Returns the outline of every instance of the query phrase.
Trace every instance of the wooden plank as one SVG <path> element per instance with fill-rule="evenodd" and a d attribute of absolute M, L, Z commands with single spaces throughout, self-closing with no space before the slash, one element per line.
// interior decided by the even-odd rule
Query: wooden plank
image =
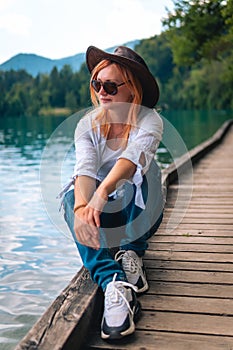
<path fill-rule="evenodd" d="M 171 215 L 171 213 L 175 213 L 179 215 L 179 213 L 183 212 L 184 208 L 185 210 L 185 215 L 187 216 L 196 215 L 194 216 L 201 215 L 207 215 L 205 216 L 212 215 L 210 216 L 216 215 L 222 218 L 222 214 L 228 214 L 233 215 L 233 205 L 231 206 L 221 206 L 221 207 L 218 205 L 214 206 L 210 206 L 202 205 L 203 206 L 197 205 L 190 205 L 186 208 L 176 206 L 172 208 L 170 207 L 166 207 L 164 211 L 164 215 Z M 197 213 L 200 212 L 200 214 Z"/>
<path fill-rule="evenodd" d="M 191 186 L 188 188 L 186 188 L 182 187 L 182 184 L 179 184 L 179 188 L 178 190 L 172 189 L 167 192 L 167 198 L 169 198 L 171 200 L 177 196 L 179 194 L 180 197 L 189 198 L 196 198 L 198 195 L 200 199 L 210 199 L 214 197 L 215 198 L 217 197 L 220 201 L 222 197 L 229 197 L 229 202 L 230 200 L 232 205 L 232 191 L 231 193 L 227 193 L 227 191 L 225 191 L 220 195 L 219 191 L 213 192 L 211 190 L 214 185 L 214 183 L 210 188 L 208 192 L 207 189 L 204 193 L 204 191 L 193 190 L 192 186 Z M 232 185 L 233 184 L 228 184 L 228 190 L 230 185 L 231 187 Z M 203 196 L 201 196 L 201 193 L 203 193 Z"/>
<path fill-rule="evenodd" d="M 171 236 L 171 238 L 177 236 L 177 237 L 182 236 L 189 236 L 196 237 L 200 236 L 207 237 L 220 237 L 218 238 L 224 237 L 228 237 L 232 238 L 233 234 L 233 231 L 228 229 L 229 230 L 220 230 L 209 228 L 203 229 L 205 230 L 196 229 L 192 229 L 192 228 L 188 230 L 187 229 L 183 229 L 179 227 L 173 230 L 167 231 L 163 229 L 159 229 L 154 235 L 151 239 L 153 242 L 154 237 L 158 235 L 161 236 Z"/>
<path fill-rule="evenodd" d="M 175 206 L 174 210 L 170 210 L 170 212 L 166 212 L 164 215 L 164 223 L 168 222 L 171 218 L 176 217 L 177 217 L 183 221 L 181 222 L 185 223 L 189 220 L 193 220 L 195 224 L 198 220 L 203 223 L 220 223 L 220 220 L 222 220 L 222 223 L 227 223 L 233 226 L 232 222 L 233 212 L 232 214 L 230 209 L 228 213 L 224 212 L 224 210 L 212 211 L 211 213 L 211 210 L 206 208 L 206 210 L 204 211 L 199 215 L 196 209 L 195 209 L 191 211 L 187 208 L 176 208 Z M 216 222 L 213 220 L 216 219 Z"/>
<path fill-rule="evenodd" d="M 202 208 L 205 209 L 217 209 L 219 208 L 220 210 L 225 208 L 233 210 L 233 203 L 224 203 L 226 202 L 221 203 L 221 205 L 217 202 L 206 203 L 200 202 L 194 201 L 196 202 L 187 201 L 189 202 L 179 200 L 179 202 L 175 201 L 170 201 L 166 203 L 165 208 L 165 212 L 167 208 L 168 209 L 172 209 L 177 208 L 178 210 L 181 206 L 181 208 L 192 209 L 197 209 L 199 205 L 200 210 L 200 212 Z"/>
<path fill-rule="evenodd" d="M 189 212 L 189 210 L 194 212 L 198 212 L 198 209 L 201 213 L 203 207 L 203 212 L 222 213 L 226 212 L 233 215 L 233 204 L 228 203 L 224 203 L 222 204 L 218 203 L 218 207 L 216 207 L 216 202 L 209 203 L 199 202 L 194 202 L 190 203 L 190 201 L 183 201 L 179 199 L 177 199 L 177 200 L 166 205 L 164 212 L 164 214 L 169 215 L 170 215 L 175 212 L 178 214 L 181 212 Z"/>
<path fill-rule="evenodd" d="M 163 243 L 151 242 L 150 245 L 150 250 L 163 251 L 184 252 L 203 252 L 201 253 L 212 252 L 219 253 L 232 254 L 233 256 L 233 245 L 225 245 L 221 244 L 217 245 L 213 244 L 204 244 L 188 243 L 190 244 L 182 243 L 177 243 L 173 242 L 167 243 Z"/>
<path fill-rule="evenodd" d="M 98 288 L 90 279 L 89 275 L 85 269 L 81 269 L 80 271 L 73 279 L 67 287 L 58 297 L 47 310 L 45 313 L 31 329 L 17 346 L 15 350 L 38 350 L 54 350 L 67 349 L 71 350 L 76 349 L 81 346 L 86 336 L 92 314 L 96 309 L 95 299 L 98 295 L 97 294 Z M 79 335 L 77 338 L 75 335 L 77 331 L 77 324 Z"/>
<path fill-rule="evenodd" d="M 232 185 L 232 180 L 230 174 L 226 174 L 226 176 L 224 176 L 224 182 L 223 184 L 222 177 L 211 177 L 207 172 L 205 175 L 203 171 L 199 171 L 199 177 L 198 174 L 198 169 L 196 172 L 196 169 L 193 178 L 193 185 L 203 185 L 207 186 L 208 185 L 210 189 L 213 186 L 227 186 Z M 181 185 L 190 185 L 190 180 L 182 178 L 181 183 Z"/>
<path fill-rule="evenodd" d="M 232 231 L 232 229 L 231 225 L 225 224 L 210 224 L 212 225 L 205 223 L 192 223 L 192 225 L 189 224 L 191 223 L 179 223 L 179 227 L 177 228 L 178 225 L 174 225 L 177 223 L 170 223 L 162 222 L 160 226 L 160 230 L 168 229 L 170 231 L 179 230 L 183 230 L 187 232 L 192 232 L 189 230 L 193 229 L 198 231 L 202 231 L 207 229 L 223 231 L 225 230 L 229 231 L 231 229 Z"/>
<path fill-rule="evenodd" d="M 169 251 L 155 251 L 150 249 L 150 246 L 146 253 L 146 256 L 152 258 L 156 260 L 165 260 L 184 261 L 205 262 L 211 262 L 215 261 L 216 262 L 229 263 L 233 263 L 233 254 L 217 253 L 211 252 L 213 253 L 193 252 L 176 252 L 171 250 Z"/>
<path fill-rule="evenodd" d="M 144 262 L 146 269 L 152 269 L 181 270 L 205 271 L 226 272 L 233 272 L 233 262 L 232 264 L 228 263 L 206 262 L 181 261 L 175 261 L 171 260 L 169 261 L 157 260 L 146 258 L 144 258 Z"/>
<path fill-rule="evenodd" d="M 166 208 L 164 212 L 164 221 L 162 222 L 167 222 L 170 218 L 171 216 L 175 216 L 184 217 L 185 214 L 184 223 L 188 220 L 193 220 L 197 221 L 199 218 L 202 223 L 204 219 L 206 222 L 210 223 L 215 220 L 216 218 L 218 223 L 220 220 L 225 221 L 230 223 L 228 224 L 232 224 L 233 212 L 233 205 L 231 209 L 229 206 L 227 210 L 224 206 L 224 208 L 213 208 L 202 205 L 204 210 L 200 209 L 202 208 L 195 207 L 189 208 L 191 207 L 186 207 L 183 205 L 178 206 L 174 205 L 174 207 L 170 208 Z"/>
<path fill-rule="evenodd" d="M 231 245 L 233 248 L 233 230 L 232 232 L 232 236 L 224 237 L 208 237 L 201 235 L 194 236 L 186 234 L 177 236 L 167 235 L 162 235 L 156 234 L 150 239 L 150 243 L 161 243 L 172 244 L 176 243 L 187 244 L 195 244 L 222 245 Z"/>
<path fill-rule="evenodd" d="M 202 191 L 203 196 L 196 191 L 191 192 L 191 189 L 187 194 L 187 191 L 183 190 L 182 191 L 176 192 L 169 192 L 167 196 L 167 203 L 170 204 L 170 200 L 172 205 L 176 199 L 177 201 L 177 196 L 179 193 L 179 200 L 182 201 L 187 202 L 187 199 L 189 199 L 189 204 L 192 205 L 196 205 L 198 200 L 202 205 L 205 203 L 213 206 L 213 204 L 222 206 L 229 205 L 231 208 L 233 204 L 233 197 L 231 196 L 224 195 L 218 196 L 214 193 L 211 195 L 206 193 L 206 194 Z M 227 203 L 224 203 L 223 199 L 225 199 Z M 215 201 L 217 198 L 217 200 L 214 204 L 214 199 Z M 191 202 L 190 198 L 191 199 L 193 200 Z"/>
<path fill-rule="evenodd" d="M 233 230 L 233 217 L 224 217 L 224 214 L 222 218 L 216 217 L 202 217 L 202 216 L 198 218 L 199 217 L 192 217 L 194 216 L 186 217 L 186 216 L 183 218 L 181 223 L 185 223 L 183 224 L 190 223 L 188 224 L 197 223 L 204 223 L 204 224 L 208 223 L 209 225 L 214 224 L 220 224 L 231 225 L 231 226 Z M 166 223 L 166 220 L 165 221 Z"/>
<path fill-rule="evenodd" d="M 182 222 L 181 220 L 181 224 L 189 224 L 190 226 L 193 224 L 205 224 L 212 225 L 210 224 L 218 225 L 222 225 L 222 224 L 231 226 L 231 227 L 233 231 L 233 218 L 228 218 L 224 219 L 218 218 L 211 217 L 213 218 L 197 217 L 186 217 L 181 216 Z M 163 224 L 167 224 L 165 223 L 170 222 L 171 225 L 173 220 L 175 222 L 177 222 L 177 216 L 173 215 L 175 216 L 165 218 L 163 222 Z"/>
<path fill-rule="evenodd" d="M 210 298 L 233 299 L 233 285 L 201 283 L 196 283 L 165 281 L 157 281 L 149 280 L 149 291 L 146 293 L 149 295 L 153 294 L 160 295 L 172 295 L 185 296 L 208 297 Z"/>
<path fill-rule="evenodd" d="M 152 295 L 144 294 L 140 299 L 143 309 L 147 311 L 162 311 L 177 312 L 199 314 L 220 315 L 229 316 L 233 316 L 233 299 L 212 298 L 202 297 L 194 297 L 159 295 Z"/>
<path fill-rule="evenodd" d="M 217 196 L 221 197 L 222 196 L 226 196 L 232 198 L 233 193 L 232 184 L 230 181 L 227 184 L 221 185 L 212 184 L 211 187 L 209 183 L 204 185 L 203 183 L 194 183 L 196 182 L 183 183 L 181 178 L 181 182 L 176 184 L 172 185 L 168 192 L 170 196 L 171 196 L 177 193 L 183 193 L 185 196 L 185 191 L 192 192 L 192 194 L 201 194 L 201 193 L 205 194 L 209 196 Z M 218 191 L 222 191 L 221 193 Z M 218 195 L 221 194 L 221 196 Z M 202 176 L 204 175 L 203 173 Z"/>
<path fill-rule="evenodd" d="M 223 316 L 219 316 L 196 314 L 188 314 L 172 312 L 165 312 L 143 311 L 142 317 L 139 321 L 137 325 L 137 329 L 142 330 L 150 330 L 170 332 L 192 333 L 197 334 L 215 335 L 232 336 L 232 317 Z"/>
<path fill-rule="evenodd" d="M 170 185 L 169 190 L 173 191 L 173 190 L 177 191 L 181 191 L 185 189 L 192 189 L 193 192 L 198 192 L 196 193 L 203 192 L 203 191 L 209 193 L 210 189 L 212 193 L 220 195 L 219 194 L 219 190 L 223 191 L 220 196 L 227 194 L 225 193 L 233 195 L 233 190 L 231 186 L 229 186 L 229 184 L 231 185 L 232 183 L 230 176 L 228 179 L 228 183 L 226 184 L 224 178 L 224 184 L 223 182 L 216 185 L 212 187 L 208 181 L 205 185 L 202 180 L 198 183 L 195 182 L 190 184 L 185 184 L 181 182 L 181 184 L 174 184 Z"/>
<path fill-rule="evenodd" d="M 233 213 L 233 204 L 229 204 L 225 203 L 221 205 L 218 202 L 216 205 L 216 202 L 211 203 L 185 202 L 178 200 L 173 203 L 171 202 L 167 204 L 164 210 L 164 215 L 169 215 L 174 212 L 178 212 L 176 213 L 183 212 L 184 210 L 188 213 L 193 213 L 191 212 L 197 213 L 198 211 L 201 213 L 218 213 L 220 214 L 225 212 L 231 214 Z"/>
<path fill-rule="evenodd" d="M 177 282 L 200 283 L 209 283 L 218 284 L 233 285 L 233 274 L 229 272 L 223 272 L 201 271 L 191 271 L 173 270 L 155 269 L 157 270 L 152 269 L 148 269 L 147 272 L 148 280 L 165 281 L 170 282 L 172 281 Z"/>
<path fill-rule="evenodd" d="M 193 191 L 192 188 L 188 189 L 187 188 L 185 189 L 181 187 L 180 186 L 178 191 L 173 190 L 173 191 L 168 192 L 167 198 L 172 199 L 177 196 L 178 193 L 181 198 L 189 198 L 191 195 L 193 200 L 195 198 L 200 200 L 204 199 L 205 200 L 217 199 L 221 201 L 224 198 L 228 199 L 232 204 L 232 199 L 233 197 L 231 192 L 225 192 L 221 193 L 221 196 L 220 196 L 218 191 L 215 192 L 211 191 L 196 191 L 198 190 Z"/>
<path fill-rule="evenodd" d="M 215 201 L 216 201 L 221 204 L 225 202 L 232 205 L 232 198 L 233 198 L 231 193 L 227 194 L 228 193 L 224 193 L 224 195 L 220 197 L 217 192 L 215 193 L 205 192 L 207 193 L 202 192 L 198 193 L 197 192 L 193 192 L 192 195 L 192 201 L 198 201 L 201 203 L 212 203 Z M 189 193 L 185 193 L 185 191 L 180 191 L 177 193 L 169 193 L 167 197 L 167 200 L 173 200 L 177 198 L 177 194 L 179 193 L 179 196 L 180 200 L 185 201 L 189 200 L 191 198 L 190 197 Z"/>
<path fill-rule="evenodd" d="M 192 195 L 191 193 L 189 194 L 183 192 L 179 192 L 179 202 L 188 205 L 186 204 L 193 205 L 197 205 L 197 203 L 200 203 L 200 205 L 204 205 L 204 204 L 213 206 L 217 204 L 221 206 L 227 206 L 225 205 L 232 207 L 233 203 L 231 198 L 224 198 L 220 197 L 220 196 L 216 198 L 210 198 L 206 196 L 203 197 L 197 196 Z M 177 197 L 178 193 L 168 193 L 166 199 L 167 204 L 165 205 L 174 205 L 177 201 Z M 192 197 L 192 202 L 191 200 Z"/>
<path fill-rule="evenodd" d="M 205 335 L 176 333 L 154 331 L 150 330 L 151 331 L 138 330 L 137 328 L 135 333 L 127 338 L 121 340 L 112 344 L 101 339 L 98 332 L 93 333 L 91 339 L 88 343 L 86 348 L 81 350 L 94 349 L 100 349 L 143 350 L 202 350 L 231 350 L 233 347 L 233 341 L 232 337 L 226 336 L 215 336 L 213 341 L 213 336 Z"/>

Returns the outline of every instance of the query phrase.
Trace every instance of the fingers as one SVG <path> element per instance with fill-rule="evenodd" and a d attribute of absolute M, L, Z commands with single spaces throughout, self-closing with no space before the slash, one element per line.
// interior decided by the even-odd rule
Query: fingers
<path fill-rule="evenodd" d="M 83 210 L 81 215 L 75 215 L 74 229 L 78 242 L 86 246 L 89 246 L 95 249 L 99 249 L 100 247 L 99 236 L 99 232 L 98 228 L 96 224 L 96 220 L 94 217 L 93 210 L 89 208 L 90 209 L 86 208 L 87 209 Z M 98 214 L 97 216 L 97 223 L 98 221 Z"/>
<path fill-rule="evenodd" d="M 96 227 L 98 227 L 99 229 L 100 225 L 100 213 L 101 215 L 100 211 L 94 210 L 93 216 Z"/>
<path fill-rule="evenodd" d="M 80 228 L 77 230 L 75 230 L 76 236 L 79 243 L 83 245 L 91 247 L 98 250 L 100 248 L 99 235 L 93 235 L 93 233 L 88 226 L 87 224 L 85 227 Z"/>
<path fill-rule="evenodd" d="M 93 227 L 93 232 L 95 235 L 96 231 L 98 232 L 97 226 L 98 227 L 100 227 L 100 220 L 99 218 L 100 212 L 95 210 L 91 208 L 87 208 L 87 223 L 91 226 Z"/>

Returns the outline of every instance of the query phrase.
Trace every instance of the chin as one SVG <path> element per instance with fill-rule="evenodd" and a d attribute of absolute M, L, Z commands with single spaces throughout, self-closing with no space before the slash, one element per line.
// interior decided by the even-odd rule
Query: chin
<path fill-rule="evenodd" d="M 106 102 L 108 101 L 105 102 L 101 101 L 100 104 L 102 108 L 107 110 L 111 109 L 112 102 Z"/>

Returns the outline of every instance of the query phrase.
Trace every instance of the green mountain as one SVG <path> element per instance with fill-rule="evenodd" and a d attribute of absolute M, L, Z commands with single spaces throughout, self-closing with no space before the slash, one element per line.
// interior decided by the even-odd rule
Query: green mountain
<path fill-rule="evenodd" d="M 74 72 L 79 70 L 81 65 L 85 60 L 85 53 L 79 53 L 75 55 L 64 58 L 58 59 L 51 59 L 33 54 L 21 53 L 14 56 L 2 64 L 0 66 L 0 71 L 7 71 L 14 70 L 16 71 L 21 70 L 25 70 L 34 77 L 41 73 L 50 73 L 55 66 L 56 66 L 58 70 L 61 70 L 64 65 L 70 65 Z M 139 40 L 136 40 L 123 44 L 133 49 L 139 42 Z M 114 46 L 105 50 L 109 52 L 113 52 L 116 46 Z"/>

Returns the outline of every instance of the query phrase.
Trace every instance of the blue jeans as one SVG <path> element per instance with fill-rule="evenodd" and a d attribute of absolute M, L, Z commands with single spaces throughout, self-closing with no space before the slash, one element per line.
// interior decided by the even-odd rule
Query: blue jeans
<path fill-rule="evenodd" d="M 143 210 L 135 205 L 135 197 L 136 189 L 134 184 L 125 183 L 124 188 L 124 197 L 115 199 L 109 199 L 100 218 L 101 222 L 100 233 L 101 246 L 99 250 L 94 249 L 83 245 L 77 241 L 73 227 L 74 223 L 74 215 L 73 211 L 74 203 L 74 189 L 67 192 L 63 201 L 63 205 L 65 213 L 64 217 L 75 241 L 84 266 L 89 270 L 92 279 L 104 290 L 107 284 L 112 281 L 114 275 L 117 274 L 116 280 L 127 281 L 126 276 L 120 264 L 114 260 L 110 247 L 118 247 L 123 250 L 134 250 L 139 256 L 143 256 L 148 246 L 147 240 L 153 235 L 158 228 L 162 220 L 163 212 L 163 202 L 161 186 L 161 175 L 160 170 L 155 161 L 152 161 L 149 169 L 144 177 L 141 187 L 146 208 Z"/>

